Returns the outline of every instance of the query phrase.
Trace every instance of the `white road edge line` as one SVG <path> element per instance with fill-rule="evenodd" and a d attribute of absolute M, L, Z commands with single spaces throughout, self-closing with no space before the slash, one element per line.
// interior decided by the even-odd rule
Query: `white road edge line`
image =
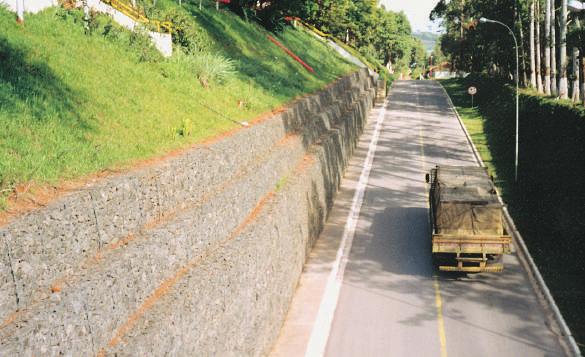
<path fill-rule="evenodd" d="M 305 353 L 305 357 L 319 357 L 324 355 L 331 329 L 334 316 L 337 306 L 342 283 L 357 224 L 375 154 L 380 133 L 385 117 L 387 100 L 385 100 L 377 118 L 376 124 L 367 155 L 364 161 L 363 167 L 353 199 L 351 209 L 348 215 L 340 245 L 331 271 L 328 277 L 326 287 L 320 305 L 318 312 Z"/>
<path fill-rule="evenodd" d="M 546 303 L 545 307 L 551 308 L 555 320 L 561 331 L 561 336 L 567 340 L 569 347 L 568 355 L 572 354 L 577 357 L 582 356 L 574 338 L 559 309 L 555 302 L 553 297 L 528 250 L 523 238 L 517 228 L 502 199 L 498 192 L 498 198 L 500 202 L 504 207 L 504 215 L 512 231 L 515 240 L 520 248 L 519 252 L 522 259 L 520 259 L 528 273 L 534 289 L 537 293 L 542 295 Z M 485 164 L 481 158 L 477 149 L 473 142 L 469 133 L 464 124 L 449 95 L 441 83 L 439 84 L 447 98 L 452 111 L 453 111 L 458 119 L 460 125 L 465 132 L 468 144 L 471 148 L 479 166 L 485 167 Z"/>

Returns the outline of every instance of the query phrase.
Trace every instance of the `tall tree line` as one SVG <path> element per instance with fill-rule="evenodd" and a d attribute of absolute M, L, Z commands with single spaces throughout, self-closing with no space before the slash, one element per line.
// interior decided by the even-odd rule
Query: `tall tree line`
<path fill-rule="evenodd" d="M 400 71 L 408 68 L 415 63 L 420 65 L 426 63 L 426 54 L 422 42 L 413 36 L 410 24 L 404 13 L 390 11 L 379 5 L 377 0 L 231 0 L 231 6 L 234 11 L 244 14 L 251 11 L 258 19 L 268 27 L 276 28 L 283 24 L 283 19 L 288 16 L 297 16 L 324 32 L 329 33 L 357 49 L 364 55 L 382 65 Z"/>
<path fill-rule="evenodd" d="M 499 21 L 509 26 L 518 38 L 520 50 L 520 80 L 526 86 L 531 87 L 540 93 L 585 103 L 584 63 L 583 58 L 585 51 L 585 32 L 582 24 L 585 18 L 585 12 L 569 12 L 567 0 L 439 0 L 429 18 L 442 20 L 446 32 L 441 38 L 441 50 L 450 60 L 455 69 L 466 71 L 487 72 L 493 75 L 512 78 L 515 68 L 514 45 L 512 38 L 503 27 L 493 24 L 481 24 L 478 20 L 482 17 Z"/>

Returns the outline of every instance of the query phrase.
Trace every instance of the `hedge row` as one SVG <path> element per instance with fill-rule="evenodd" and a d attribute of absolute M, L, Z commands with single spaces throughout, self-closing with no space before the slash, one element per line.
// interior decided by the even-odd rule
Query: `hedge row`
<path fill-rule="evenodd" d="M 582 305 L 585 298 L 585 107 L 552 98 L 533 95 L 524 90 L 520 97 L 519 166 L 519 182 L 514 185 L 515 105 L 514 88 L 501 81 L 482 76 L 472 75 L 463 80 L 463 84 L 477 86 L 479 110 L 484 118 L 484 129 L 499 177 L 505 180 L 503 184 L 510 210 L 533 255 L 563 312 L 578 339 L 585 340 L 585 317 L 582 313 Z"/>

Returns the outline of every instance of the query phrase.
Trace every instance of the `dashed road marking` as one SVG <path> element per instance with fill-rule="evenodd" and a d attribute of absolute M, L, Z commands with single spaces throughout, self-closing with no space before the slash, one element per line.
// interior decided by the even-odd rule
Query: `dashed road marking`
<path fill-rule="evenodd" d="M 441 357 L 447 357 L 446 338 L 444 323 L 441 294 L 440 293 L 440 286 L 438 278 L 434 275 L 433 280 L 433 284 L 435 295 L 435 302 L 437 313 L 438 332 L 439 336 L 440 352 Z M 424 149 L 424 139 L 422 127 L 422 117 L 420 116 L 420 112 L 417 111 L 419 122 L 419 137 L 421 156 L 421 164 L 424 172 L 427 170 L 426 165 L 426 157 Z M 416 91 L 416 100 L 417 108 L 420 108 L 419 94 L 417 85 L 415 85 Z M 425 182 L 425 193 L 429 192 L 429 185 Z M 430 210 L 430 205 L 428 200 L 426 200 L 426 208 Z M 431 223 L 429 220 L 429 228 Z"/>
<path fill-rule="evenodd" d="M 436 307 L 437 311 L 438 329 L 440 346 L 441 357 L 447 357 L 446 340 L 446 336 L 445 332 L 443 315 L 442 310 L 442 301 L 440 291 L 439 281 L 436 276 L 432 279 L 434 280 L 435 300 Z"/>

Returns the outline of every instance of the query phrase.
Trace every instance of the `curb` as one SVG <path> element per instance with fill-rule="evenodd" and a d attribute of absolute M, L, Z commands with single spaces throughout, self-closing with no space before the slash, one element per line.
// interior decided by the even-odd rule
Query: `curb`
<path fill-rule="evenodd" d="M 553 331 L 557 336 L 562 341 L 561 345 L 568 356 L 583 357 L 577 344 L 556 303 L 541 274 L 530 254 L 528 249 L 509 212 L 498 192 L 498 199 L 503 206 L 504 216 L 512 232 L 512 236 L 517 246 L 520 260 L 527 272 L 534 290 L 539 298 L 541 305 L 553 315 L 547 318 L 552 321 L 555 328 Z M 460 125 L 465 132 L 467 141 L 472 149 L 475 158 L 479 166 L 486 167 L 478 152 L 464 124 L 451 99 L 443 85 L 439 82 L 440 86 L 447 98 L 451 109 L 456 116 Z M 554 330 L 560 331 L 556 333 Z"/>

